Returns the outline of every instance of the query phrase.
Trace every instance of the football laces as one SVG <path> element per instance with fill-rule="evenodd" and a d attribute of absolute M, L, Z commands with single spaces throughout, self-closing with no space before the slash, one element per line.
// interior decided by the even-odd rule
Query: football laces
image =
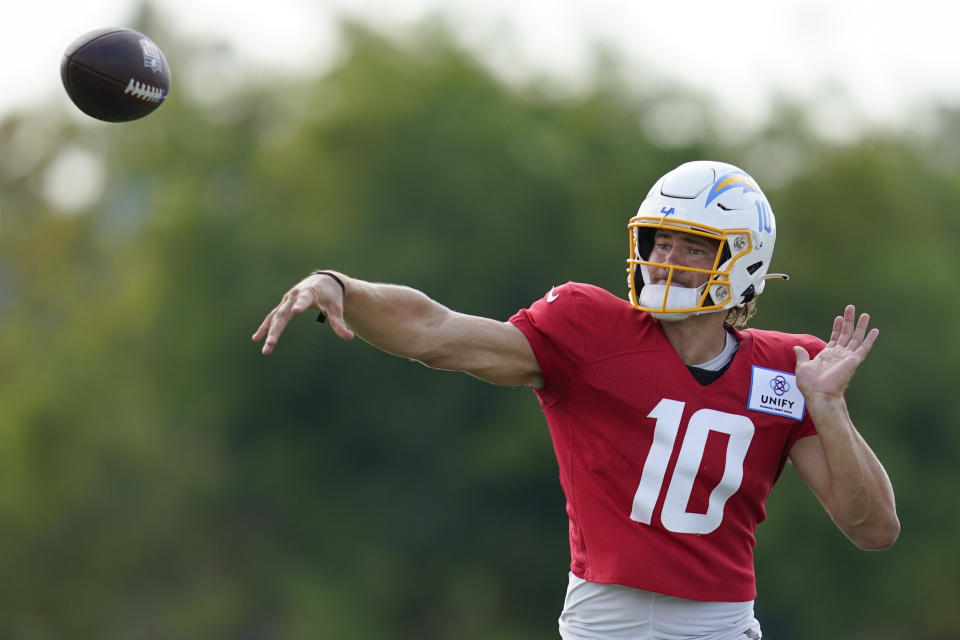
<path fill-rule="evenodd" d="M 161 102 L 164 98 L 164 90 L 135 80 L 131 78 L 123 93 L 131 95 L 136 98 L 149 102 Z"/>

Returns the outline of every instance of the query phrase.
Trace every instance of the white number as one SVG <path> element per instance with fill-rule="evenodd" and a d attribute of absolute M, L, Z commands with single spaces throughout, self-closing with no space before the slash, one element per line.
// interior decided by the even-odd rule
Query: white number
<path fill-rule="evenodd" d="M 634 498 L 631 520 L 647 524 L 651 522 L 654 508 L 662 487 L 666 470 L 680 424 L 684 403 L 663 398 L 647 417 L 656 418 L 656 424 L 653 442 L 642 471 L 641 480 Z"/>
<path fill-rule="evenodd" d="M 676 533 L 708 534 L 718 528 L 722 520 L 725 503 L 739 489 L 743 475 L 743 463 L 754 433 L 754 424 L 745 416 L 721 412 L 709 409 L 700 409 L 691 416 L 669 484 L 661 513 L 661 521 L 666 529 Z M 669 460 L 675 444 L 685 403 L 663 398 L 647 416 L 656 420 L 653 442 L 643 468 L 641 479 L 634 498 L 630 519 L 650 525 L 655 506 L 662 489 Z M 711 492 L 706 513 L 688 513 L 687 507 L 702 460 L 710 430 L 729 435 L 723 475 L 718 485 Z"/>

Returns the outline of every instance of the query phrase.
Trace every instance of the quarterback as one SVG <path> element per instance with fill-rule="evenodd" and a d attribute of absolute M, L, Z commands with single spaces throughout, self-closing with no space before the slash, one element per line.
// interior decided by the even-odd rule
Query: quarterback
<path fill-rule="evenodd" d="M 461 371 L 498 385 L 530 385 L 542 406 L 554 445 L 569 520 L 570 570 L 566 601 L 558 623 L 564 640 L 756 640 L 763 635 L 754 614 L 754 532 L 765 516 L 765 500 L 787 462 L 791 462 L 842 532 L 859 548 L 873 550 L 891 547 L 899 533 L 893 490 L 884 468 L 851 421 L 843 398 L 847 385 L 879 334 L 851 304 L 834 320 L 827 343 L 815 337 L 744 328 L 768 279 L 787 277 L 769 272 L 777 230 L 772 208 L 756 182 L 741 169 L 721 162 L 688 162 L 665 175 L 654 185 L 629 224 L 628 301 L 592 285 L 570 282 L 556 287 L 505 322 L 457 313 L 409 287 L 365 282 L 334 271 L 316 271 L 289 290 L 252 336 L 269 355 L 293 315 L 317 309 L 342 340 L 359 336 L 377 348 L 439 369 Z"/>

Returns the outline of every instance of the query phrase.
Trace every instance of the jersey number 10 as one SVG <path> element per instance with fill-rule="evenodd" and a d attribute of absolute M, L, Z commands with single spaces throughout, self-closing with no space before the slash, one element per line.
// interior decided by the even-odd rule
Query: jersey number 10
<path fill-rule="evenodd" d="M 721 525 L 725 503 L 740 487 L 743 475 L 743 463 L 755 430 L 749 417 L 707 409 L 700 409 L 691 415 L 680 449 L 676 465 L 669 480 L 660 518 L 665 529 L 676 533 L 709 534 Z M 685 403 L 663 398 L 647 416 L 656 420 L 653 442 L 643 468 L 641 479 L 633 501 L 631 520 L 650 525 L 655 506 L 663 488 L 667 467 L 675 446 Z M 687 507 L 702 460 L 710 430 L 729 435 L 723 474 L 719 483 L 711 492 L 706 513 L 688 513 Z"/>

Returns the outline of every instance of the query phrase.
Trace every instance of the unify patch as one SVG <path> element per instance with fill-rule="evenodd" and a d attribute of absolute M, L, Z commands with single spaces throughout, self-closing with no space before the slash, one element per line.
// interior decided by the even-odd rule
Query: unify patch
<path fill-rule="evenodd" d="M 750 391 L 747 408 L 751 410 L 787 417 L 798 421 L 803 419 L 805 407 L 805 400 L 796 385 L 796 375 L 785 372 L 753 365 L 752 370 Z"/>

